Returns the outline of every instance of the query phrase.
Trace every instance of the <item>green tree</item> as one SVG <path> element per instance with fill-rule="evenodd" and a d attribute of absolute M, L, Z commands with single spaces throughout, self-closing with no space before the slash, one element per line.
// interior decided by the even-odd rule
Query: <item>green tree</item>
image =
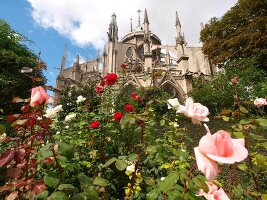
<path fill-rule="evenodd" d="M 235 91 L 238 95 L 238 99 L 242 101 L 246 101 L 253 100 L 257 97 L 266 97 L 267 93 L 267 79 L 265 71 L 260 69 L 256 70 L 254 68 L 258 68 L 257 63 L 254 58 L 248 58 L 244 59 L 240 59 L 232 61 L 227 64 L 226 69 L 219 74 L 208 79 L 204 77 L 199 77 L 194 79 L 193 84 L 193 89 L 188 96 L 192 96 L 196 101 L 201 103 L 209 108 L 209 110 L 212 114 L 216 114 L 220 113 L 223 109 L 230 108 L 234 108 L 234 99 Z M 234 76 L 237 76 L 239 80 L 238 84 L 236 86 L 236 91 L 234 86 L 232 80 Z"/>
<path fill-rule="evenodd" d="M 13 30 L 8 23 L 1 19 L 0 20 L 0 79 L 0 108 L 3 109 L 5 114 L 9 114 L 14 113 L 19 111 L 19 106 L 12 103 L 13 97 L 17 96 L 23 98 L 28 98 L 33 84 L 33 79 L 34 75 L 39 77 L 37 81 L 39 85 L 43 85 L 45 81 L 39 68 L 45 67 L 38 65 L 38 58 L 25 44 L 30 42 L 26 37 L 19 33 Z M 26 67 L 34 70 L 31 73 L 23 74 L 22 75 L 21 70 Z"/>
<path fill-rule="evenodd" d="M 239 0 L 236 5 L 229 10 L 222 18 L 212 18 L 205 26 L 201 33 L 201 40 L 203 43 L 203 50 L 206 55 L 208 55 L 212 63 L 221 66 L 225 66 L 225 63 L 235 59 L 250 57 L 255 56 L 259 66 L 266 70 L 267 64 L 267 0 Z"/>

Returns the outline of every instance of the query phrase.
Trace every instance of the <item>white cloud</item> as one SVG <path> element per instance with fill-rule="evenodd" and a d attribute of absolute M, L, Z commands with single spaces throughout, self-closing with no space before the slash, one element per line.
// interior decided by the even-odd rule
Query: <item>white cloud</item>
<path fill-rule="evenodd" d="M 232 6 L 238 1 L 236 0 L 189 0 L 185 1 L 181 0 L 170 0 L 166 1 L 158 0 L 115 0 L 111 1 L 107 0 L 100 0 L 96 1 L 82 0 L 28 0 L 32 7 L 32 15 L 37 24 L 45 28 L 52 28 L 64 36 L 70 39 L 76 44 L 82 47 L 93 45 L 93 47 L 102 49 L 107 39 L 107 32 L 112 13 L 115 12 L 117 16 L 117 20 L 119 31 L 119 39 L 130 31 L 130 18 L 133 17 L 133 27 L 137 26 L 138 19 L 137 10 L 147 8 L 151 31 L 159 36 L 163 43 L 173 44 L 175 40 L 175 12 L 177 10 L 182 24 L 182 30 L 189 45 L 199 45 L 199 40 L 200 22 L 207 22 L 212 16 L 220 17 Z M 141 15 L 141 24 L 143 21 L 143 12 Z"/>

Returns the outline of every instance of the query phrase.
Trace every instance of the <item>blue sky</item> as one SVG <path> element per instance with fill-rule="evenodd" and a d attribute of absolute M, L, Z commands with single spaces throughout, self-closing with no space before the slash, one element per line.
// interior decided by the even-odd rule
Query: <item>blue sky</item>
<path fill-rule="evenodd" d="M 98 49 L 102 50 L 107 41 L 107 34 L 108 28 L 113 12 L 117 14 L 117 22 L 119 29 L 119 39 L 129 32 L 130 28 L 130 19 L 133 18 L 133 28 L 137 27 L 138 16 L 136 12 L 139 9 L 143 10 L 147 8 L 150 25 L 150 30 L 157 35 L 161 39 L 163 44 L 175 44 L 175 12 L 178 11 L 182 27 L 188 46 L 199 46 L 199 35 L 201 22 L 207 23 L 211 17 L 220 17 L 235 4 L 237 0 L 173 0 L 164 1 L 160 0 L 112 0 L 100 0 L 96 1 L 88 0 L 0 0 L 0 17 L 9 23 L 13 29 L 21 33 L 34 42 L 33 44 L 28 44 L 28 47 L 36 53 L 41 52 L 41 59 L 47 63 L 48 69 L 44 73 L 48 80 L 48 85 L 55 86 L 55 81 L 59 71 L 57 69 L 60 65 L 65 43 L 67 46 L 67 55 L 66 66 L 72 66 L 78 53 L 82 60 L 95 58 Z M 141 14 L 141 23 L 143 19 L 143 11 Z"/>
<path fill-rule="evenodd" d="M 89 58 L 96 55 L 96 50 L 90 46 L 84 47 L 80 47 L 74 43 L 69 39 L 61 35 L 55 30 L 51 28 L 46 28 L 42 27 L 35 22 L 31 15 L 32 6 L 25 0 L 1 0 L 0 7 L 0 17 L 10 24 L 11 28 L 21 33 L 34 42 L 31 44 L 29 43 L 26 45 L 36 53 L 41 52 L 41 57 L 47 64 L 48 68 L 44 73 L 48 80 L 48 85 L 55 86 L 56 77 L 58 73 L 58 69 L 55 69 L 60 67 L 61 59 L 63 52 L 65 43 L 67 45 L 67 59 L 66 66 L 71 66 L 75 58 L 77 53 L 81 54 L 84 58 L 88 57 Z"/>

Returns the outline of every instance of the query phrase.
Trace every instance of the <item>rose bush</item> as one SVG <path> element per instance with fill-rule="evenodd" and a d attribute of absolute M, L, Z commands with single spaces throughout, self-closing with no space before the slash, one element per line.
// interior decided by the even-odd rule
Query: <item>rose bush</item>
<path fill-rule="evenodd" d="M 18 100 L 25 102 L 21 113 L 10 115 L 7 120 L 10 126 L 14 128 L 13 132 L 7 131 L 0 125 L 0 164 L 1 168 L 0 183 L 0 198 L 35 199 L 146 199 L 150 200 L 161 199 L 264 199 L 266 184 L 266 138 L 265 133 L 267 125 L 266 114 L 264 110 L 254 105 L 253 101 L 243 102 L 234 97 L 236 109 L 226 109 L 216 116 L 209 115 L 209 111 L 207 107 L 188 98 L 184 105 L 180 105 L 177 98 L 171 99 L 158 88 L 144 88 L 126 85 L 122 76 L 120 81 L 113 75 L 106 77 L 101 77 L 89 87 L 82 88 L 83 90 L 73 87 L 62 90 L 63 97 L 59 105 L 54 108 L 46 108 L 46 104 L 50 98 L 43 93 L 36 95 L 32 95 L 33 108 L 29 100 Z M 95 89 L 99 85 L 106 91 L 99 95 Z M 210 132 L 206 125 L 202 126 L 202 122 L 206 122 L 214 133 Z M 217 128 L 224 121 L 224 131 Z M 198 132 L 190 132 L 193 128 L 197 128 Z"/>

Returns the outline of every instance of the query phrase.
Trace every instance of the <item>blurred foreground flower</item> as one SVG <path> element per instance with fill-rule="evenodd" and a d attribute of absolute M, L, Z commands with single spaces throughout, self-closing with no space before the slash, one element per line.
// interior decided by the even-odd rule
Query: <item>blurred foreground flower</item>
<path fill-rule="evenodd" d="M 30 104 L 32 107 L 37 106 L 43 103 L 44 102 L 46 104 L 55 102 L 53 100 L 40 85 L 39 87 L 33 88 L 32 87 L 31 98 Z"/>
<path fill-rule="evenodd" d="M 209 189 L 208 193 L 204 192 L 201 188 L 198 194 L 195 196 L 203 196 L 208 200 L 230 200 L 222 188 L 218 188 L 218 186 L 215 186 L 217 185 L 210 183 L 212 184 L 210 184 L 206 182 L 207 186 L 208 184 L 208 189 Z"/>

